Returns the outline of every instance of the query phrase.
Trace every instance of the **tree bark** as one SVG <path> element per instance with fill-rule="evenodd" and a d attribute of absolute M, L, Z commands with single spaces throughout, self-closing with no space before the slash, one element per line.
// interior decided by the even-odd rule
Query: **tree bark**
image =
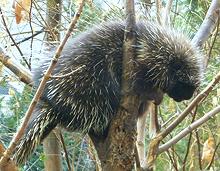
<path fill-rule="evenodd" d="M 62 0 L 47 0 L 47 28 L 49 31 L 47 35 L 46 36 L 46 40 L 49 41 L 59 41 L 60 39 L 60 30 L 61 22 L 62 4 Z"/>
<path fill-rule="evenodd" d="M 134 69 L 134 65 L 133 61 L 134 53 L 133 45 L 135 45 L 136 41 L 134 32 L 135 28 L 135 21 L 134 4 L 133 0 L 126 0 L 125 8 L 126 10 L 126 23 L 124 37 L 123 53 L 122 78 L 122 88 L 121 93 L 122 95 L 120 105 L 117 114 L 113 119 L 110 125 L 107 137 L 100 138 L 95 136 L 90 133 L 90 136 L 97 150 L 101 163 L 102 169 L 105 171 L 129 171 L 133 169 L 134 163 L 135 154 L 134 153 L 135 145 L 137 134 L 137 118 L 139 103 L 139 97 L 134 94 L 131 87 L 132 76 Z"/>
<path fill-rule="evenodd" d="M 54 132 L 51 132 L 44 141 L 43 144 L 44 153 L 46 154 L 46 159 L 44 160 L 45 170 L 46 171 L 60 171 L 62 170 L 61 153 L 60 145 L 58 140 Z"/>
<path fill-rule="evenodd" d="M 46 156 L 46 160 L 44 161 L 45 171 L 63 171 L 62 166 L 61 149 L 59 141 L 54 132 L 53 130 L 44 140 L 43 142 L 43 146 L 44 152 Z M 55 42 L 60 40 L 60 34 L 59 30 L 61 22 L 62 2 L 62 0 L 47 0 L 47 26 L 49 30 L 50 30 L 46 36 L 46 40 L 47 40 L 46 46 L 55 41 Z"/>

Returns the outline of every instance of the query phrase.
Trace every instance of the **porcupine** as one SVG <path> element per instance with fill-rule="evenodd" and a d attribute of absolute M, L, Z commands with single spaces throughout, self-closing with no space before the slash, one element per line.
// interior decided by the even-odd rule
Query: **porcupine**
<path fill-rule="evenodd" d="M 47 83 L 42 97 L 35 110 L 24 135 L 17 148 L 14 157 L 18 164 L 23 163 L 39 143 L 58 125 L 72 131 L 80 131 L 84 133 L 92 133 L 95 135 L 101 135 L 105 133 L 111 120 L 116 113 L 119 106 L 121 89 L 122 64 L 124 31 L 125 26 L 124 22 L 110 22 L 102 24 L 82 33 L 68 42 L 64 49 L 55 69 L 52 75 L 64 75 L 59 78 L 51 78 Z M 137 22 L 135 31 L 137 42 L 133 47 L 135 51 L 134 63 L 135 65 L 134 71 L 130 71 L 132 76 L 131 81 L 132 92 L 140 97 L 143 102 L 154 100 L 156 104 L 160 103 L 165 93 L 177 102 L 190 99 L 199 84 L 201 75 L 201 65 L 199 61 L 201 54 L 197 47 L 185 36 L 181 33 L 169 28 L 164 28 L 155 23 L 149 22 Z M 37 85 L 48 65 L 50 60 L 46 60 L 34 73 L 34 79 Z"/>

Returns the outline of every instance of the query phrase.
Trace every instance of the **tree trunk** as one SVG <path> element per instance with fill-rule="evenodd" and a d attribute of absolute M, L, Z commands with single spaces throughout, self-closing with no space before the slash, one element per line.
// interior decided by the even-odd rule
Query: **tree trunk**
<path fill-rule="evenodd" d="M 103 171 L 129 171 L 133 169 L 135 156 L 134 152 L 137 133 L 137 118 L 139 103 L 139 98 L 133 92 L 131 87 L 133 71 L 134 71 L 134 65 L 133 61 L 134 53 L 133 45 L 135 45 L 136 41 L 134 32 L 135 28 L 134 0 L 126 0 L 125 8 L 126 10 L 126 25 L 125 29 L 123 50 L 122 81 L 122 88 L 121 93 L 122 95 L 120 105 L 117 114 L 110 124 L 108 133 L 107 137 L 103 136 L 102 137 L 98 137 L 90 133 L 90 136 L 96 148 L 98 155 L 100 159 Z"/>
<path fill-rule="evenodd" d="M 60 149 L 60 145 L 58 140 L 54 132 L 52 131 L 48 136 L 43 142 L 44 153 L 46 154 L 46 158 L 44 162 L 45 167 L 45 171 L 61 171 L 62 169 L 61 154 Z"/>
<path fill-rule="evenodd" d="M 59 33 L 61 20 L 62 4 L 62 0 L 47 0 L 47 26 L 49 31 L 47 35 L 46 36 L 47 43 L 46 45 L 50 46 L 50 43 L 54 42 L 54 41 L 58 43 L 58 42 L 60 39 L 60 31 Z M 44 161 L 45 171 L 62 171 L 62 167 L 61 150 L 60 144 L 58 139 L 53 131 L 48 135 L 48 137 L 44 139 L 43 144 L 44 148 L 44 152 L 46 156 L 46 160 Z"/>

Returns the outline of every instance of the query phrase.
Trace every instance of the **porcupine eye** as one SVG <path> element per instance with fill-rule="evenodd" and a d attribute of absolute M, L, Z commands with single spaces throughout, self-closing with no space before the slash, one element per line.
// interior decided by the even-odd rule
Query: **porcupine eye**
<path fill-rule="evenodd" d="M 181 101 L 190 99 L 193 95 L 194 91 L 195 91 L 196 87 L 192 82 L 190 79 L 189 75 L 190 71 L 188 71 L 188 69 L 184 67 L 185 66 L 180 64 L 182 63 L 178 63 L 174 65 L 173 64 L 170 74 L 173 75 L 169 84 L 167 94 L 176 101 L 179 102 Z"/>

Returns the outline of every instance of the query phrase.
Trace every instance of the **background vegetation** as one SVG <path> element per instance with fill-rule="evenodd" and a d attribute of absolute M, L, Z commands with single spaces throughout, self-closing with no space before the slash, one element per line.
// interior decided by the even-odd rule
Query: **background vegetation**
<path fill-rule="evenodd" d="M 210 166 L 214 170 L 220 169 L 220 150 L 218 148 L 220 141 L 220 115 L 216 115 L 203 125 L 184 138 L 170 149 L 159 156 L 156 162 L 155 170 L 160 171 L 164 171 L 164 167 L 168 170 L 199 170 Z M 38 35 L 18 44 L 22 54 L 18 52 L 5 28 L 0 18 L 0 44 L 10 56 L 28 69 L 24 61 L 24 57 L 28 62 L 32 70 L 36 67 L 43 56 L 41 54 L 44 50 L 43 42 L 46 25 L 44 19 L 46 15 L 46 5 L 44 0 L 34 1 L 31 24 L 25 19 L 20 24 L 16 24 L 12 8 L 9 0 L 0 0 L 0 6 L 7 24 L 7 26 L 15 41 L 19 42 L 32 35 L 32 31 L 36 32 L 40 32 Z M 7 68 L 0 64 L 0 141 L 7 147 L 20 122 L 20 120 L 24 115 L 33 96 L 34 89 L 20 82 L 17 77 Z M 193 37 L 203 21 L 210 4 L 210 0 L 174 0 L 172 5 L 171 14 L 171 25 L 177 29 L 182 30 Z M 77 27 L 74 32 L 73 37 L 82 32 L 103 21 L 115 20 L 117 18 L 123 18 L 124 13 L 123 9 L 122 2 L 104 1 L 95 1 L 87 1 Z M 76 171 L 89 170 L 94 170 L 97 166 L 97 158 L 92 144 L 90 140 L 87 136 L 84 137 L 78 133 L 69 133 L 65 132 L 63 135 L 65 139 L 65 145 L 67 149 L 69 158 Z M 207 86 L 208 84 L 219 71 L 220 65 L 220 35 L 218 30 L 219 24 L 204 45 L 203 50 L 204 54 L 208 56 L 209 60 L 201 85 L 200 90 Z M 220 87 L 218 84 L 208 97 L 197 107 L 196 111 L 190 114 L 164 141 L 166 141 L 174 136 L 194 120 L 199 118 L 215 107 L 219 105 L 220 99 Z M 176 103 L 171 99 L 166 97 L 159 109 L 159 121 L 162 129 L 166 122 L 175 118 L 186 108 L 188 102 Z M 145 0 L 140 1 L 136 1 L 136 15 L 139 20 L 149 19 L 156 20 L 155 2 L 152 0 L 151 9 Z M 60 31 L 62 36 L 75 12 L 77 2 L 73 1 L 64 1 Z M 21 169 L 30 171 L 43 170 L 43 162 L 45 158 L 42 147 L 39 147 L 32 157 Z M 64 170 L 67 170 L 67 164 L 63 149 L 62 148 Z M 146 140 L 146 144 L 150 142 L 151 136 L 147 130 Z M 149 120 L 146 124 L 146 129 L 149 129 Z M 161 4 L 167 4 L 165 0 Z M 215 155 L 213 162 L 212 155 Z"/>

